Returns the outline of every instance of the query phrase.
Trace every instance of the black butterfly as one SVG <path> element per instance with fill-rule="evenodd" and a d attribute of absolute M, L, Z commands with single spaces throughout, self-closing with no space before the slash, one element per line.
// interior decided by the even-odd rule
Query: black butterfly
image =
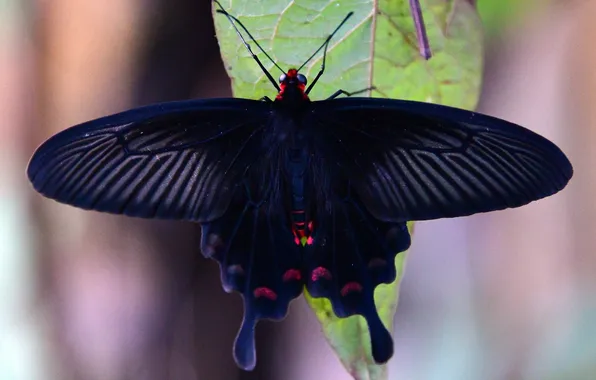
<path fill-rule="evenodd" d="M 444 106 L 409 101 L 368 98 L 337 98 L 339 94 L 353 95 L 341 90 L 325 101 L 310 101 L 308 94 L 324 70 L 324 66 L 307 89 L 307 79 L 295 69 L 288 70 L 276 83 L 253 53 L 254 57 L 279 92 L 275 100 L 213 99 L 172 102 L 139 108 L 80 124 L 55 135 L 37 149 L 28 167 L 28 176 L 36 190 L 46 197 L 81 208 L 136 217 L 194 221 L 202 225 L 202 253 L 220 262 L 222 283 L 226 292 L 237 291 L 244 297 L 245 317 L 235 344 L 235 360 L 244 370 L 255 367 L 254 328 L 260 318 L 279 320 L 285 316 L 290 302 L 306 287 L 312 296 L 329 298 L 338 317 L 360 314 L 366 319 L 371 333 L 372 355 L 378 363 L 386 362 L 393 354 L 392 338 L 379 319 L 372 296 L 376 285 L 395 281 L 394 257 L 411 245 L 406 221 L 456 217 L 521 206 L 563 190 L 572 175 L 572 166 L 564 154 L 550 141 L 520 126 L 489 116 Z M 238 21 L 223 10 L 218 10 L 234 23 Z M 333 33 L 319 50 L 326 47 Z"/>

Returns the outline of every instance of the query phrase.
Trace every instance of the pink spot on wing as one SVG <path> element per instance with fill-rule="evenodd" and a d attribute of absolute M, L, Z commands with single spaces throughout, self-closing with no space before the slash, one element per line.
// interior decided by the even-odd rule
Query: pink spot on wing
<path fill-rule="evenodd" d="M 277 299 L 277 295 L 272 289 L 265 287 L 258 287 L 260 288 L 256 288 L 253 292 L 255 298 L 259 298 L 263 297 L 273 301 Z"/>
<path fill-rule="evenodd" d="M 295 269 L 289 269 L 284 273 L 282 278 L 284 282 L 294 281 L 298 281 L 301 280 L 301 273 L 299 270 Z"/>
<path fill-rule="evenodd" d="M 346 296 L 350 293 L 355 292 L 361 292 L 362 290 L 362 286 L 360 283 L 356 282 L 349 282 L 341 289 L 340 293 L 342 296 Z"/>
<path fill-rule="evenodd" d="M 325 268 L 323 267 L 317 267 L 312 271 L 311 276 L 311 280 L 314 282 L 318 281 L 321 277 L 327 280 L 331 280 L 332 276 L 330 272 Z"/>

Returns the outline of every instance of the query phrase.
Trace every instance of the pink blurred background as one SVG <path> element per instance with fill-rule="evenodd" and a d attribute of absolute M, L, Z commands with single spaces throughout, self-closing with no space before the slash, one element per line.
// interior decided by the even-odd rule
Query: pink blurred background
<path fill-rule="evenodd" d="M 138 220 L 83 211 L 49 202 L 32 191 L 23 172 L 35 147 L 52 134 L 71 125 L 142 104 L 193 97 L 230 96 L 229 83 L 222 65 L 212 27 L 209 0 L 33 1 L 5 0 L 0 6 L 0 338 L 0 380 L 101 380 L 284 379 L 335 380 L 350 379 L 322 337 L 318 324 L 302 298 L 292 304 L 289 318 L 280 323 L 262 322 L 257 331 L 258 368 L 250 374 L 237 370 L 232 358 L 232 345 L 241 317 L 241 298 L 222 291 L 216 263 L 203 259 L 199 251 L 200 228 L 189 224 Z M 496 4 L 503 0 L 479 0 L 488 28 L 484 89 L 479 110 L 523 125 L 553 140 L 566 152 L 575 166 L 575 176 L 563 193 L 516 210 L 418 224 L 395 319 L 396 354 L 389 364 L 391 380 L 523 380 L 596 379 L 596 172 L 596 44 L 596 1 L 508 1 L 506 7 Z"/>

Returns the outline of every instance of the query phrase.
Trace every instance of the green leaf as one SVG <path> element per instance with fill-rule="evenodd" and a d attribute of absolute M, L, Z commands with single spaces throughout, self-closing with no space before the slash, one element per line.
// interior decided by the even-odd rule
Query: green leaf
<path fill-rule="evenodd" d="M 311 93 L 311 99 L 323 99 L 340 88 L 349 91 L 356 91 L 374 85 L 380 89 L 374 96 L 425 101 L 457 106 L 463 108 L 474 108 L 478 97 L 481 77 L 482 37 L 479 18 L 469 0 L 420 0 L 431 46 L 434 56 L 427 62 L 419 55 L 414 27 L 407 0 L 378 1 L 378 13 L 375 18 L 374 1 L 354 0 L 334 1 L 308 0 L 296 1 L 280 0 L 274 1 L 222 0 L 223 7 L 242 22 L 260 44 L 282 69 L 298 67 L 318 48 L 350 10 L 355 13 L 333 39 L 328 51 L 326 72 Z M 215 15 L 215 26 L 225 66 L 232 81 L 234 96 L 256 99 L 275 95 L 275 90 L 242 44 L 225 16 Z M 323 55 L 318 55 L 300 72 L 313 79 L 320 67 Z M 281 73 L 256 47 L 254 43 L 250 43 L 254 52 L 276 79 Z"/>
<path fill-rule="evenodd" d="M 511 0 L 482 0 L 477 3 L 478 12 L 482 20 L 485 31 L 488 36 L 492 36 L 497 35 L 513 25 L 514 26 L 530 12 L 541 4 L 536 0 L 527 1 Z"/>
<path fill-rule="evenodd" d="M 483 38 L 479 19 L 472 0 L 420 0 L 433 57 L 427 62 L 419 54 L 414 25 L 407 0 L 366 1 L 362 0 L 323 1 L 319 0 L 274 1 L 224 0 L 222 6 L 241 21 L 262 47 L 283 70 L 301 66 L 351 10 L 354 14 L 332 40 L 328 50 L 325 72 L 309 96 L 314 100 L 324 99 L 339 89 L 355 91 L 375 85 L 372 96 L 414 100 L 438 103 L 469 109 L 475 108 L 480 92 Z M 381 380 L 388 377 L 386 366 L 375 365 L 370 353 L 370 338 L 364 319 L 359 316 L 341 319 L 335 316 L 327 299 L 312 299 L 305 291 L 305 296 L 321 323 L 327 339 L 346 368 L 355 379 Z M 276 91 L 239 39 L 226 17 L 215 14 L 215 26 L 225 66 L 232 81 L 234 96 L 256 99 L 266 96 L 274 98 Z M 394 283 L 378 286 L 375 292 L 375 302 L 383 323 L 392 331 L 393 317 L 396 311 L 399 289 L 408 253 L 404 252 L 396 256 L 397 279 Z M 281 73 L 254 44 L 247 39 L 255 53 L 276 80 Z M 322 55 L 318 55 L 300 71 L 312 80 L 321 67 Z M 413 229 L 413 223 L 408 223 L 409 230 Z"/>

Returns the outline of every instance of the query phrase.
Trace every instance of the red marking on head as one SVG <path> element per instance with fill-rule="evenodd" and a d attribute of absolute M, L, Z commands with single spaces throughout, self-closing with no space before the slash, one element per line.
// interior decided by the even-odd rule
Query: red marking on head
<path fill-rule="evenodd" d="M 285 92 L 286 92 L 288 85 L 295 86 L 302 95 L 304 100 L 308 100 L 308 96 L 305 92 L 306 88 L 305 84 L 299 82 L 297 78 L 299 72 L 295 69 L 289 69 L 286 74 L 285 79 L 279 84 L 280 90 L 276 97 L 276 100 L 283 100 Z"/>
<path fill-rule="evenodd" d="M 308 229 L 311 233 L 313 230 L 313 223 L 311 220 L 308 224 Z"/>
<path fill-rule="evenodd" d="M 379 258 L 374 258 L 369 261 L 368 266 L 371 269 L 376 268 L 383 267 L 387 265 L 387 261 L 383 259 Z"/>
<path fill-rule="evenodd" d="M 228 274 L 235 275 L 242 275 L 244 274 L 244 270 L 242 266 L 237 264 L 238 265 L 232 265 L 227 268 L 227 270 Z"/>
<path fill-rule="evenodd" d="M 327 280 L 331 280 L 332 276 L 330 272 L 326 268 L 322 267 L 317 267 L 312 271 L 311 276 L 311 280 L 314 282 L 318 281 L 321 277 Z"/>
<path fill-rule="evenodd" d="M 284 282 L 295 281 L 300 281 L 301 279 L 301 272 L 297 269 L 289 269 L 284 273 L 282 278 Z"/>
<path fill-rule="evenodd" d="M 285 82 L 281 82 L 279 86 L 280 86 L 280 90 L 276 96 L 276 100 L 282 100 L 284 96 L 284 93 L 286 89 L 286 82 L 284 81 Z"/>
<path fill-rule="evenodd" d="M 253 292 L 255 298 L 258 298 L 263 297 L 273 301 L 277 299 L 277 295 L 272 289 L 265 287 L 257 287 Z"/>
<path fill-rule="evenodd" d="M 346 296 L 350 293 L 355 292 L 361 292 L 363 288 L 361 284 L 357 282 L 349 282 L 341 289 L 340 294 L 345 297 Z"/>

